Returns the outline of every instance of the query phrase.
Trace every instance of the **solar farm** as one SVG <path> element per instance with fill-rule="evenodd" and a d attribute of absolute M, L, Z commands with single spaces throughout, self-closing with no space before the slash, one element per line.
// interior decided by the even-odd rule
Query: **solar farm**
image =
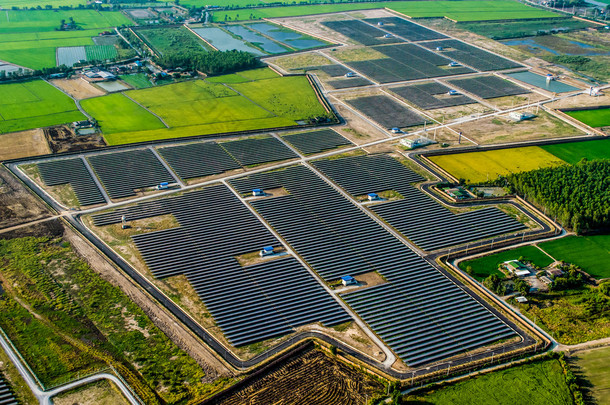
<path fill-rule="evenodd" d="M 407 391 L 412 399 L 430 383 L 500 366 L 546 351 L 564 341 L 553 335 L 555 325 L 525 320 L 533 314 L 549 316 L 543 300 L 558 298 L 569 281 L 603 303 L 603 271 L 589 272 L 597 281 L 576 275 L 580 270 L 541 248 L 577 239 L 590 225 L 572 206 L 563 212 L 532 182 L 565 170 L 564 176 L 586 172 L 605 175 L 605 147 L 593 148 L 608 130 L 605 124 L 610 96 L 569 71 L 576 56 L 555 72 L 550 69 L 560 55 L 523 56 L 525 51 L 476 36 L 475 22 L 549 27 L 573 17 L 545 10 L 556 5 L 529 6 L 512 0 L 472 0 L 312 4 L 237 4 L 200 6 L 200 0 L 187 0 L 159 7 L 132 4 L 119 14 L 92 10 L 32 10 L 40 27 L 19 20 L 21 10 L 1 11 L 0 31 L 12 36 L 24 31 L 24 42 L 50 41 L 31 66 L 46 66 L 50 49 L 62 69 L 43 72 L 43 78 L 0 85 L 0 135 L 22 130 L 21 139 L 40 139 L 49 153 L 4 161 L 15 182 L 33 191 L 50 214 L 7 230 L 6 235 L 44 236 L 52 249 L 74 249 L 76 268 L 83 259 L 107 281 L 117 285 L 151 319 L 151 323 L 197 363 L 202 390 L 177 377 L 169 384 L 185 393 L 170 400 L 162 395 L 166 380 L 142 387 L 124 378 L 144 403 L 230 403 L 271 397 L 282 403 L 376 402 Z M 316 375 L 304 373 L 301 357 L 326 375 L 309 389 L 299 386 L 297 400 L 281 401 L 289 385 Z M 332 386 L 342 374 L 332 364 L 345 362 L 355 374 L 375 374 L 373 383 L 354 377 Z M 526 257 L 511 257 L 523 249 L 554 262 L 543 268 Z M 150 362 L 134 360 L 128 373 L 154 375 Z M 13 404 L 12 392 L 0 373 L 0 403 Z M 0 213 L 12 192 L 0 172 Z M 99 361 L 121 377 L 129 374 L 101 355 Z M 136 315 L 127 327 L 149 340 Z M 56 266 L 37 252 L 36 266 Z M 20 62 L 32 49 L 22 48 L 13 53 Z M 13 288 L 3 273 L 0 294 Z M 73 346 L 87 354 L 87 336 Z M 576 33 L 589 39 L 596 32 L 591 28 Z M 0 57 L 11 53 L 1 38 Z M 597 258 L 581 261 L 596 270 Z M 586 301 L 570 300 L 580 312 Z"/>
<path fill-rule="evenodd" d="M 0 377 L 0 405 L 18 405 L 19 403 L 15 397 L 10 386 L 4 378 Z"/>

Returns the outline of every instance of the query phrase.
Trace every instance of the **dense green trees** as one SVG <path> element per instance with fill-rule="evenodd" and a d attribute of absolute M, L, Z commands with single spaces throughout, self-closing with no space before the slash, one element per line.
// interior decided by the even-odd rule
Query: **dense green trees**
<path fill-rule="evenodd" d="M 549 215 L 556 218 L 563 226 L 571 229 L 577 233 L 582 233 L 595 230 L 610 230 L 610 160 L 589 161 L 584 160 L 575 165 L 563 165 L 558 167 L 544 168 L 533 171 L 513 174 L 507 177 L 511 192 L 516 192 L 521 195 L 525 195 L 527 199 L 540 207 L 544 207 Z"/>
<path fill-rule="evenodd" d="M 221 74 L 258 67 L 260 63 L 258 59 L 248 52 L 232 50 L 230 51 L 196 52 L 186 53 L 178 51 L 174 53 L 167 53 L 156 60 L 158 64 L 167 69 L 172 69 L 180 67 L 190 70 L 196 70 L 210 75 Z"/>

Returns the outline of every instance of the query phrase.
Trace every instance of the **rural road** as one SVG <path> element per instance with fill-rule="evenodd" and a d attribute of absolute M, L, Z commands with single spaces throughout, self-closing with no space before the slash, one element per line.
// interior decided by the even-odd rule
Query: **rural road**
<path fill-rule="evenodd" d="M 0 345 L 25 381 L 32 392 L 36 397 L 41 405 L 50 405 L 53 403 L 52 398 L 59 394 L 87 384 L 93 382 L 105 379 L 114 382 L 121 391 L 127 400 L 133 405 L 142 405 L 142 402 L 134 396 L 129 388 L 118 378 L 114 375 L 107 373 L 101 373 L 92 375 L 55 388 L 47 391 L 42 390 L 26 366 L 21 362 L 21 358 L 14 351 L 12 345 L 8 343 L 4 336 L 4 331 L 0 335 Z"/>

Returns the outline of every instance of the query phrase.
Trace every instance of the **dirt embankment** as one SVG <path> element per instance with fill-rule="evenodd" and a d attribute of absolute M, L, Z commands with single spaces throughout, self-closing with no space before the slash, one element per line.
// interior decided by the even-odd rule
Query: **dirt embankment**
<path fill-rule="evenodd" d="M 22 183 L 17 180 L 5 167 L 0 167 L 0 229 L 2 229 L 29 222 L 39 220 L 51 216 L 52 212 L 39 200 L 29 192 Z"/>

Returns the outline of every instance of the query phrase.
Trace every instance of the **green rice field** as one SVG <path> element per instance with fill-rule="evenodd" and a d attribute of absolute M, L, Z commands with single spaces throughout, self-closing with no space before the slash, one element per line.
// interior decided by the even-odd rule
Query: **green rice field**
<path fill-rule="evenodd" d="M 459 263 L 459 268 L 464 271 L 469 265 L 472 269 L 472 276 L 478 280 L 481 281 L 493 274 L 504 277 L 504 273 L 497 269 L 501 263 L 512 260 L 518 260 L 521 256 L 525 260 L 529 261 L 540 267 L 546 267 L 554 261 L 547 255 L 535 246 L 529 245 L 513 249 L 503 251 L 493 254 L 480 257 L 470 260 L 463 261 Z"/>
<path fill-rule="evenodd" d="M 610 235 L 594 235 L 590 236 L 571 236 L 547 242 L 541 243 L 540 247 L 556 259 L 562 261 L 569 262 L 575 264 L 594 277 L 599 279 L 604 278 L 610 278 Z"/>
<path fill-rule="evenodd" d="M 567 384 L 562 367 L 558 360 L 553 359 L 541 361 L 497 371 L 443 387 L 424 395 L 409 396 L 410 403 L 432 404 L 439 405 L 513 405 L 526 403 L 530 405 L 568 405 L 573 404 L 572 394 Z"/>
<path fill-rule="evenodd" d="M 601 109 L 592 110 L 570 111 L 566 111 L 565 113 L 570 116 L 592 127 L 599 127 L 610 126 L 610 108 L 605 108 Z"/>
<path fill-rule="evenodd" d="M 577 372 L 592 385 L 587 389 L 598 405 L 605 405 L 610 404 L 610 367 L 607 366 L 610 364 L 610 347 L 598 348 L 580 352 L 577 352 L 574 356 L 570 357 L 570 363 L 577 367 Z"/>
<path fill-rule="evenodd" d="M 127 131 L 141 131 L 162 128 L 166 126 L 156 117 L 145 109 L 141 107 L 131 100 L 120 93 L 110 95 L 82 100 L 81 105 L 85 110 L 96 119 L 105 134 L 109 134 Z"/>
<path fill-rule="evenodd" d="M 53 8 L 66 7 L 76 7 L 79 5 L 84 5 L 88 2 L 85 0 L 23 0 L 0 0 L 0 7 L 7 9 L 11 9 L 12 7 L 25 8 L 35 7 L 39 6 L 44 7 L 48 5 L 52 6 Z"/>
<path fill-rule="evenodd" d="M 572 164 L 579 162 L 583 158 L 587 158 L 588 160 L 605 159 L 610 159 L 610 139 L 598 140 L 547 145 L 545 145 L 540 147 L 561 159 Z"/>
<path fill-rule="evenodd" d="M 498 176 L 541 168 L 564 164 L 565 162 L 551 153 L 537 146 L 496 150 L 445 155 L 430 156 L 429 159 L 446 171 L 458 179 L 463 178 L 469 183 L 478 183 L 496 179 Z"/>
<path fill-rule="evenodd" d="M 35 80 L 21 83 L 7 84 L 0 85 L 0 133 L 12 132 L 67 123 L 86 118 L 77 108 L 73 100 L 51 85 L 41 80 Z"/>
<path fill-rule="evenodd" d="M 125 92 L 124 95 L 116 94 L 83 100 L 82 105 L 85 110 L 98 120 L 108 145 L 118 144 L 247 130 L 265 129 L 298 125 L 299 121 L 326 114 L 325 109 L 319 102 L 306 77 L 300 76 L 280 77 L 270 69 L 263 68 L 212 78 L 208 80 L 195 80 Z M 165 127 L 154 114 L 158 115 L 170 128 Z M 225 77 L 228 86 L 222 85 Z"/>
<path fill-rule="evenodd" d="M 29 10 L 25 11 L 5 10 L 0 13 L 0 59 L 12 63 L 33 69 L 39 69 L 56 66 L 56 47 L 83 46 L 94 45 L 91 37 L 96 35 L 113 27 L 132 23 L 129 19 L 119 12 L 100 12 L 93 10 Z M 82 30 L 70 31 L 55 31 L 62 19 L 68 21 L 71 16 Z"/>
<path fill-rule="evenodd" d="M 118 78 L 123 81 L 127 83 L 136 89 L 148 88 L 153 86 L 146 74 L 140 73 L 134 74 L 122 75 Z"/>
<path fill-rule="evenodd" d="M 100 61 L 116 59 L 118 55 L 117 49 L 113 46 L 109 45 L 97 45 L 93 46 L 85 46 L 86 56 L 88 61 Z"/>
<path fill-rule="evenodd" d="M 464 0 L 462 1 L 404 1 L 338 4 L 328 4 L 261 8 L 255 9 L 219 11 L 213 14 L 214 21 L 225 21 L 225 16 L 228 21 L 238 21 L 266 18 L 288 17 L 346 11 L 380 8 L 388 8 L 413 18 L 445 17 L 458 22 L 510 20 L 548 18 L 557 18 L 558 14 L 528 6 L 512 0 Z"/>

